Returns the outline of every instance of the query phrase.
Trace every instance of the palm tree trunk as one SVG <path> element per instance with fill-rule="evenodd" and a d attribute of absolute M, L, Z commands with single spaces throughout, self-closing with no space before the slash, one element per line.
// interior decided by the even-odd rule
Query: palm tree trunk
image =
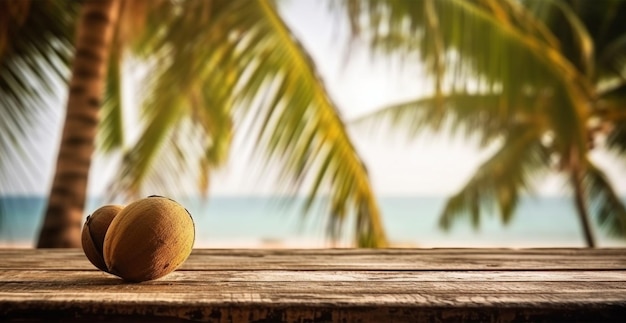
<path fill-rule="evenodd" d="M 56 166 L 56 170 L 37 247 L 41 248 L 60 247 L 79 247 L 82 222 L 87 190 L 88 177 L 96 136 L 110 50 L 119 14 L 120 2 L 116 0 L 84 1 L 77 27 L 76 49 L 72 70 L 65 122 Z"/>
<path fill-rule="evenodd" d="M 589 217 L 588 209 L 586 203 L 584 191 L 582 185 L 584 171 L 579 160 L 577 150 L 572 149 L 571 164 L 571 179 L 574 190 L 575 205 L 577 210 L 583 231 L 586 244 L 588 248 L 595 248 L 596 246 Z"/>

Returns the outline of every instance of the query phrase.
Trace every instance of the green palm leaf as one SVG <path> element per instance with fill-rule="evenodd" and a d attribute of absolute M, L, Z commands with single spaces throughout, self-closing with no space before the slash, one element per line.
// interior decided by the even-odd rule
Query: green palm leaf
<path fill-rule="evenodd" d="M 565 2 L 560 0 L 548 0 L 546 1 L 527 1 L 526 7 L 530 13 L 534 14 L 538 19 L 552 26 L 552 33 L 562 36 L 558 39 L 558 48 L 561 54 L 565 56 L 578 70 L 588 78 L 592 78 L 595 73 L 595 53 L 594 42 L 587 28 L 575 10 Z"/>
<path fill-rule="evenodd" d="M 442 83 L 443 87 L 439 92 L 444 94 L 460 92 L 500 94 L 500 113 L 515 115 L 517 111 L 506 111 L 513 109 L 532 109 L 534 105 L 519 105 L 519 101 L 530 95 L 536 97 L 542 96 L 559 103 L 544 111 L 563 141 L 562 152 L 567 153 L 570 143 L 575 144 L 584 152 L 586 143 L 585 132 L 579 133 L 577 129 L 585 129 L 585 98 L 592 93 L 591 84 L 577 68 L 560 52 L 554 36 L 547 36 L 546 28 L 538 19 L 531 19 L 532 15 L 522 14 L 510 2 L 443 0 L 434 2 L 416 1 L 409 5 L 403 2 L 368 2 L 369 7 L 352 14 L 361 21 L 367 21 L 361 25 L 361 31 L 374 49 L 411 58 L 415 58 L 427 66 L 436 84 Z M 438 20 L 438 33 L 429 32 L 429 21 Z M 445 70 L 442 74 L 438 68 L 433 68 L 438 60 L 444 61 Z M 574 30 L 583 30 L 578 21 L 571 19 Z M 581 37 L 581 47 L 587 48 L 588 36 Z M 362 16 L 383 18 L 362 19 Z M 426 10 L 429 5 L 435 6 L 433 10 Z M 407 21 L 399 24 L 396 20 Z M 366 29 L 368 23 L 374 25 Z"/>
<path fill-rule="evenodd" d="M 532 192 L 532 178 L 546 171 L 550 154 L 541 142 L 540 135 L 536 128 L 526 127 L 519 127 L 511 130 L 503 141 L 499 149 L 494 155 L 481 165 L 475 174 L 462 189 L 448 200 L 440 218 L 440 225 L 446 229 L 450 227 L 454 219 L 460 215 L 470 214 L 473 224 L 476 228 L 480 222 L 481 209 L 497 206 L 502 220 L 505 224 L 510 220 L 519 200 L 520 191 Z"/>
<path fill-rule="evenodd" d="M 547 107 L 541 102 L 541 98 L 528 95 L 517 100 L 514 106 L 508 107 L 502 98 L 502 93 L 488 94 L 461 92 L 446 93 L 443 97 L 428 97 L 404 102 L 384 107 L 352 121 L 362 127 L 383 127 L 390 125 L 389 129 L 393 131 L 405 131 L 411 138 L 427 130 L 439 131 L 444 130 L 454 136 L 460 133 L 465 136 L 478 134 L 480 142 L 484 146 L 499 138 L 502 133 L 515 126 L 526 126 L 547 127 L 546 117 L 536 112 Z"/>
<path fill-rule="evenodd" d="M 583 179 L 583 183 L 587 197 L 590 202 L 590 206 L 597 219 L 598 224 L 606 230 L 609 234 L 619 237 L 626 237 L 626 208 L 612 187 L 609 180 L 606 175 L 589 160 L 587 160 L 587 165 L 585 174 Z"/>
<path fill-rule="evenodd" d="M 228 63 L 223 60 L 229 56 L 221 51 L 233 45 L 225 42 L 225 35 L 217 30 L 221 18 L 228 13 L 228 2 L 209 2 L 187 1 L 178 4 L 178 8 L 170 6 L 155 6 L 149 14 L 145 33 L 137 41 L 143 44 L 140 48 L 151 69 L 143 92 L 144 102 L 141 112 L 146 121 L 145 128 L 137 141 L 129 151 L 118 178 L 123 184 L 119 187 L 124 191 L 138 195 L 144 186 L 158 192 L 179 193 L 175 188 L 183 186 L 167 179 L 177 179 L 184 182 L 192 179 L 179 176 L 185 174 L 202 177 L 200 186 L 206 191 L 208 183 L 208 166 L 218 167 L 226 158 L 231 137 L 230 114 L 232 103 L 230 96 L 236 79 L 225 77 Z M 192 125 L 186 125 L 202 133 L 178 129 L 182 123 L 191 120 Z M 185 143 L 202 142 L 192 148 Z M 183 16 L 176 13 L 178 9 L 189 14 Z M 173 156 L 178 160 L 163 164 Z M 191 169 L 199 169 L 200 173 L 185 171 Z M 155 165 L 159 161 L 162 168 Z"/>
<path fill-rule="evenodd" d="M 477 134 L 483 145 L 504 140 L 500 150 L 482 166 L 462 190 L 449 200 L 441 220 L 444 227 L 448 227 L 453 219 L 462 213 L 471 214 L 476 225 L 483 207 L 498 205 L 504 220 L 508 219 L 517 200 L 518 190 L 529 190 L 528 181 L 537 170 L 552 168 L 557 171 L 570 173 L 575 187 L 585 186 L 586 196 L 580 196 L 584 190 L 576 189 L 576 204 L 587 234 L 586 203 L 594 206 L 600 222 L 606 225 L 612 233 L 623 236 L 623 207 L 602 172 L 591 164 L 587 171 L 578 164 L 596 144 L 604 142 L 595 138 L 606 135 L 606 146 L 622 155 L 626 150 L 625 76 L 626 57 L 623 53 L 625 26 L 619 22 L 626 18 L 626 4 L 622 1 L 606 1 L 592 5 L 588 2 L 579 2 L 555 0 L 535 1 L 444 0 L 434 2 L 425 0 L 408 3 L 400 1 L 349 1 L 346 7 L 352 18 L 353 33 L 366 39 L 375 51 L 421 62 L 427 67 L 434 81 L 434 96 L 387 107 L 361 120 L 368 123 L 374 120 L 406 129 L 412 136 L 425 129 L 439 130 L 442 125 L 452 132 L 466 131 L 468 135 Z"/>
<path fill-rule="evenodd" d="M 258 133 L 259 152 L 264 151 L 271 160 L 284 163 L 280 183 L 297 191 L 307 179 L 314 182 L 309 189 L 309 207 L 316 196 L 329 195 L 330 232 L 337 233 L 341 223 L 352 213 L 356 214 L 357 242 L 360 246 L 380 247 L 386 244 L 378 209 L 365 168 L 352 145 L 344 125 L 315 70 L 314 64 L 283 22 L 272 1 L 220 1 L 206 2 L 188 1 L 177 3 L 177 10 L 156 10 L 148 15 L 148 26 L 145 35 L 138 41 L 144 44 L 144 53 L 156 53 L 145 57 L 151 64 L 152 81 L 148 83 L 143 110 L 146 119 L 145 128 L 136 144 L 128 151 L 118 177 L 121 190 L 137 194 L 148 182 L 152 191 L 175 187 L 170 180 L 184 181 L 185 176 L 200 178 L 200 187 L 206 189 L 210 169 L 220 166 L 227 157 L 233 130 L 233 119 L 237 112 L 258 117 L 248 129 L 239 129 L 247 133 Z M 181 170 L 199 166 L 199 171 L 180 172 Z M 205 142 L 199 146 L 185 143 L 197 142 L 199 138 Z M 187 130 L 180 130 L 181 124 L 186 124 Z M 285 178 L 296 178 L 288 183 Z"/>
<path fill-rule="evenodd" d="M 600 109 L 595 112 L 595 117 L 602 121 L 598 129 L 603 132 L 608 132 L 606 139 L 606 146 L 612 151 L 621 156 L 626 155 L 626 82 L 601 94 L 599 102 Z"/>
<path fill-rule="evenodd" d="M 269 155 L 275 160 L 285 161 L 284 175 L 295 176 L 300 183 L 307 178 L 315 179 L 309 190 L 308 208 L 312 203 L 314 198 L 320 195 L 322 185 L 327 185 L 329 197 L 330 232 L 338 232 L 340 225 L 353 211 L 356 215 L 357 245 L 364 247 L 380 247 L 386 244 L 379 213 L 366 171 L 351 142 L 336 107 L 328 95 L 321 80 L 315 70 L 315 65 L 278 15 L 274 6 L 268 1 L 260 1 L 254 13 L 259 24 L 252 39 L 266 35 L 273 35 L 262 42 L 251 42 L 246 51 L 266 54 L 263 62 L 251 73 L 259 75 L 261 70 L 266 70 L 266 83 L 272 86 L 263 103 L 258 107 L 261 111 L 259 141 L 267 147 Z M 242 95 L 250 100 L 258 95 L 243 88 Z"/>
<path fill-rule="evenodd" d="M 115 50 L 110 57 L 109 67 L 105 93 L 104 103 L 101 109 L 101 118 L 99 126 L 99 133 L 97 137 L 99 146 L 102 151 L 106 153 L 124 147 L 125 136 L 124 132 L 122 94 L 122 62 L 120 50 Z"/>
<path fill-rule="evenodd" d="M 48 105 L 51 100 L 60 101 L 62 97 L 58 95 L 65 84 L 69 71 L 68 67 L 71 54 L 73 34 L 73 21 L 77 14 L 77 5 L 73 3 L 63 3 L 48 1 L 34 4 L 29 1 L 1 1 L 0 7 L 0 193 L 32 189 L 35 185 L 39 185 L 42 176 L 40 164 L 48 157 L 40 155 L 37 140 L 52 137 L 54 120 L 61 111 Z"/>

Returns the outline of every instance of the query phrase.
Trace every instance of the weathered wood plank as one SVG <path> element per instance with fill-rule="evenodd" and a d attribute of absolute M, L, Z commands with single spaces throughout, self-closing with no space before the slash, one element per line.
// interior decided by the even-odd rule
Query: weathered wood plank
<path fill-rule="evenodd" d="M 202 308 L 217 306 L 238 306 L 257 307 L 274 306 L 291 307 L 296 306 L 331 307 L 393 307 L 402 306 L 447 308 L 476 307 L 563 308 L 582 305 L 594 307 L 615 306 L 626 306 L 626 281 L 497 281 L 326 281 L 275 281 L 245 280 L 233 281 L 189 280 L 190 272 L 176 272 L 162 279 L 140 284 L 129 284 L 104 273 L 85 271 L 75 272 L 59 271 L 39 278 L 24 276 L 0 280 L 0 309 L 4 301 L 12 311 L 16 308 L 27 308 L 28 304 L 40 306 L 43 301 L 51 306 L 55 304 L 89 304 L 89 308 L 97 304 L 108 304 L 112 312 L 116 306 L 131 306 L 144 307 L 157 306 Z"/>
<path fill-rule="evenodd" d="M 14 289 L 10 287 L 5 291 L 0 292 L 0 304 L 10 305 L 3 309 L 7 313 L 18 307 L 26 308 L 35 304 L 48 303 L 52 306 L 62 304 L 103 304 L 115 310 L 115 306 L 128 306 L 132 305 L 140 307 L 159 306 L 182 307 L 187 306 L 200 308 L 211 306 L 244 306 L 269 307 L 279 306 L 286 307 L 301 306 L 322 307 L 326 306 L 339 307 L 397 307 L 401 306 L 451 308 L 500 307 L 535 308 L 575 308 L 585 306 L 593 307 L 616 306 L 626 307 L 624 301 L 626 294 L 623 290 L 615 291 L 595 290 L 566 291 L 562 292 L 551 291 L 537 295 L 538 288 L 527 292 L 507 292 L 489 291 L 472 293 L 467 289 L 455 293 L 449 292 L 414 291 L 403 293 L 394 293 L 385 291 L 375 292 L 364 292 L 360 289 L 353 291 L 341 291 L 334 289 L 325 292 L 285 290 L 250 289 L 260 287 L 255 285 L 239 288 L 229 286 L 221 292 L 208 292 L 202 289 L 192 292 L 188 290 L 164 291 L 152 285 L 153 288 L 110 288 L 96 294 L 89 293 L 86 288 L 76 289 L 70 291 L 38 290 L 36 294 L 26 289 Z M 38 310 L 34 306 L 30 310 Z"/>
<path fill-rule="evenodd" d="M 54 294 L 47 294 L 37 297 L 27 292 L 16 295 L 0 292 L 0 318 L 21 320 L 30 315 L 47 320 L 57 315 L 68 319 L 99 316 L 109 319 L 118 317 L 124 319 L 142 316 L 148 321 L 156 317 L 167 317 L 218 322 L 376 322 L 390 322 L 475 321 L 479 322 L 490 321 L 502 322 L 515 321 L 555 321 L 622 322 L 626 308 L 623 296 L 597 293 L 585 293 L 574 299 L 570 299 L 571 293 L 546 295 L 522 294 L 505 296 L 484 294 L 470 296 L 445 294 L 433 295 L 407 294 L 403 295 L 371 294 L 337 294 L 302 293 L 297 295 L 289 294 L 267 294 L 250 291 L 243 293 L 232 293 L 225 291 L 223 297 L 229 297 L 229 301 L 217 300 L 210 294 L 194 293 L 169 294 L 148 293 L 153 299 L 148 302 L 143 298 L 138 299 L 135 292 L 113 292 L 102 295 L 100 299 L 86 298 L 83 293 L 75 293 L 71 302 Z M 16 296 L 22 296 L 20 302 L 9 299 Z M 355 305 L 354 299 L 363 300 Z M 34 300 L 24 300 L 30 296 Z"/>
<path fill-rule="evenodd" d="M 158 280 L 139 284 L 129 284 L 96 269 L 76 250 L 0 250 L 0 320 L 31 320 L 46 319 L 90 321 L 96 319 L 146 321 L 186 319 L 220 322 L 255 321 L 264 322 L 328 322 L 332 321 L 363 322 L 502 321 L 622 321 L 626 314 L 626 251 L 619 249 L 592 250 L 578 249 L 489 250 L 485 249 L 422 250 L 410 249 L 378 250 L 195 250 L 182 269 Z"/>
<path fill-rule="evenodd" d="M 448 306 L 457 307 L 465 303 L 470 303 L 487 305 L 494 302 L 501 304 L 518 305 L 540 304 L 546 302 L 558 304 L 624 302 L 626 298 L 626 283 L 617 284 L 613 282 L 496 282 L 381 282 L 374 284 L 367 282 L 209 282 L 179 283 L 169 280 L 140 284 L 125 284 L 119 281 L 106 281 L 89 278 L 84 280 L 70 283 L 66 281 L 22 282 L 1 283 L 0 299 L 23 302 L 30 300 L 34 301 L 45 297 L 46 301 L 113 300 L 121 302 L 120 296 L 131 299 L 135 302 L 147 304 L 155 302 L 164 302 L 182 298 L 186 304 L 204 303 L 201 295 L 211 302 L 220 303 L 253 303 L 259 305 L 277 302 L 285 305 L 315 303 L 323 303 L 328 300 L 333 300 L 336 304 L 365 306 L 401 304 Z"/>
<path fill-rule="evenodd" d="M 23 322 L 27 320 L 36 321 L 49 321 L 53 320 L 91 322 L 95 320 L 142 322 L 175 322 L 202 321 L 220 323 L 245 322 L 408 322 L 623 322 L 624 307 L 620 304 L 593 304 L 586 306 L 571 306 L 566 309 L 545 308 L 537 307 L 532 308 L 518 307 L 489 306 L 450 308 L 407 306 L 398 306 L 336 307 L 333 302 L 316 306 L 309 304 L 302 306 L 284 306 L 272 304 L 263 307 L 238 304 L 231 304 L 199 307 L 191 306 L 173 307 L 166 303 L 147 307 L 134 304 L 80 303 L 61 303 L 40 302 L 20 304 L 1 317 L 7 320 Z M 0 310 L 6 307 L 0 300 Z"/>
<path fill-rule="evenodd" d="M 368 251 L 337 249 L 311 251 L 307 250 L 294 250 L 291 254 L 283 250 L 234 250 L 230 253 L 219 249 L 200 249 L 195 251 L 180 270 L 262 270 L 270 266 L 275 270 L 369 270 L 373 268 L 380 270 L 617 270 L 626 270 L 626 249 L 604 249 L 595 254 L 585 249 L 523 250 L 509 250 L 499 249 L 490 254 L 487 250 L 468 249 L 464 252 L 457 250 L 404 250 L 400 249 L 386 250 L 378 254 L 373 251 Z M 79 249 L 57 251 L 25 250 L 0 250 L 0 268 L 27 269 L 39 269 L 96 270 L 86 259 Z"/>
<path fill-rule="evenodd" d="M 602 271 L 492 271 L 488 272 L 480 271 L 282 271 L 270 270 L 248 271 L 226 271 L 198 270 L 196 271 L 177 271 L 155 282 L 165 281 L 169 284 L 173 282 L 193 284 L 197 282 L 343 282 L 447 282 L 455 281 L 464 282 L 597 282 L 615 282 L 622 283 L 626 282 L 626 270 Z M 59 281 L 70 284 L 84 280 L 95 280 L 104 279 L 119 280 L 116 276 L 89 270 L 70 271 L 66 270 L 19 270 L 5 269 L 0 272 L 0 284 L 11 282 L 36 282 Z"/>

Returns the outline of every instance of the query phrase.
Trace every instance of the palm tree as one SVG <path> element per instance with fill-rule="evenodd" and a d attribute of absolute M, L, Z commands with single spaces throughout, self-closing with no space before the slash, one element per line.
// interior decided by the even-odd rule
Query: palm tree
<path fill-rule="evenodd" d="M 66 124 L 53 187 L 39 243 L 40 247 L 77 246 L 85 196 L 88 166 L 91 159 L 96 127 L 100 126 L 99 146 L 106 152 L 122 151 L 124 156 L 115 188 L 132 197 L 148 189 L 151 193 L 166 192 L 191 178 L 200 179 L 200 188 L 206 191 L 210 170 L 224 163 L 235 130 L 253 134 L 260 151 L 265 151 L 270 160 L 282 162 L 282 184 L 294 191 L 308 189 L 307 209 L 311 207 L 315 197 L 328 193 L 329 232 L 337 234 L 343 220 L 352 213 L 356 216 L 356 243 L 361 246 L 384 247 L 386 242 L 377 204 L 364 166 L 352 144 L 336 107 L 328 95 L 312 61 L 279 16 L 274 1 L 136 1 L 119 4 L 117 0 L 104 2 L 84 2 L 77 28 L 76 54 L 70 86 Z M 130 51 L 149 68 L 150 79 L 141 90 L 143 130 L 137 142 L 128 146 L 121 127 L 122 103 L 120 92 L 122 60 L 126 52 L 119 48 L 126 43 Z M 102 38 L 83 37 L 86 44 L 81 43 L 81 35 L 88 35 L 89 19 L 95 19 Z M 252 121 L 243 130 L 232 121 L 235 115 L 248 115 Z M 129 30 L 126 21 L 140 21 L 141 25 Z M 102 110 L 100 95 L 106 80 L 106 94 Z M 79 63 L 80 58 L 95 60 L 90 64 Z M 116 13 L 121 17 L 117 24 Z"/>
<path fill-rule="evenodd" d="M 483 209 L 496 206 L 503 222 L 510 221 L 521 193 L 534 191 L 533 181 L 550 171 L 564 174 L 569 180 L 587 246 L 596 246 L 589 214 L 611 234 L 626 238 L 626 209 L 604 173 L 588 156 L 592 149 L 601 146 L 623 157 L 626 150 L 626 26 L 626 1 L 601 1 L 591 2 L 570 0 L 529 1 L 452 0 L 394 1 L 353 1 L 345 2 L 345 8 L 351 17 L 353 34 L 366 40 L 376 52 L 424 64 L 433 80 L 433 95 L 389 106 L 361 119 L 360 122 L 380 121 L 408 130 L 412 136 L 425 129 L 443 130 L 477 137 L 483 146 L 497 147 L 495 153 L 480 166 L 472 178 L 455 194 L 448 199 L 440 218 L 440 225 L 447 229 L 457 217 L 468 214 L 477 227 Z"/>
<path fill-rule="evenodd" d="M 99 112 L 102 100 L 111 45 L 114 38 L 115 29 L 120 11 L 120 0 L 108 0 L 106 1 L 86 1 L 82 6 L 78 21 L 77 35 L 75 43 L 75 51 L 70 82 L 66 114 L 54 177 L 42 228 L 41 229 L 37 247 L 78 247 L 80 240 L 84 207 L 87 195 L 87 184 L 99 118 Z"/>

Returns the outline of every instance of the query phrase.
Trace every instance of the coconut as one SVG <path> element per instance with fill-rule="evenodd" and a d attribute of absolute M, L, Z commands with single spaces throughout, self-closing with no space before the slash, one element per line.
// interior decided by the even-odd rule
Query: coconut
<path fill-rule="evenodd" d="M 81 241 L 83 250 L 89 261 L 95 266 L 104 271 L 108 271 L 103 256 L 103 245 L 106 233 L 112 221 L 123 208 L 121 205 L 106 205 L 95 210 L 92 214 L 88 216 L 82 230 Z"/>
<path fill-rule="evenodd" d="M 127 205 L 113 220 L 105 236 L 103 251 L 104 258 L 108 272 L 130 282 L 139 282 L 157 279 L 166 275 L 178 268 L 188 257 L 192 250 L 195 237 L 195 230 L 193 220 L 188 211 L 176 201 L 160 196 L 150 196 Z"/>

